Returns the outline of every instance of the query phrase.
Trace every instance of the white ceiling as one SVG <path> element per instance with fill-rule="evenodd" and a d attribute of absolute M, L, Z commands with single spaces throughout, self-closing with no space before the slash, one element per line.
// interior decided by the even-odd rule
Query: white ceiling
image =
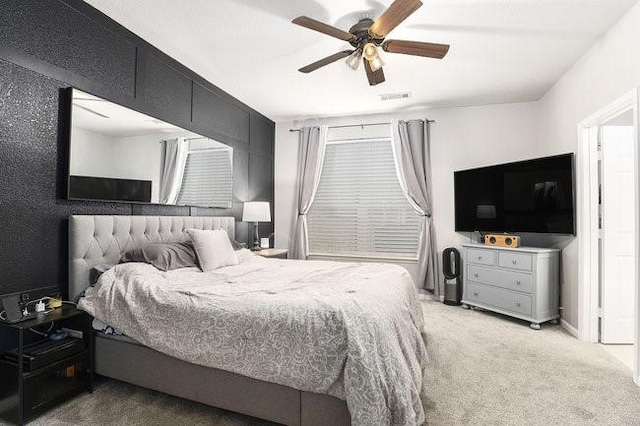
<path fill-rule="evenodd" d="M 423 0 L 424 5 L 391 33 L 387 38 L 435 42 L 452 44 L 449 53 L 443 61 L 384 52 L 386 83 L 373 87 L 369 87 L 362 66 L 356 73 L 340 61 L 309 74 L 301 74 L 296 69 L 351 46 L 347 43 L 292 24 L 290 20 L 299 15 L 306 15 L 346 30 L 363 16 L 377 17 L 392 0 L 135 0 L 131 1 L 85 0 L 138 35 L 229 93 L 276 121 L 307 118 L 372 113 L 427 107 L 460 106 L 538 100 L 576 60 L 634 4 L 637 0 Z M 410 100 L 379 101 L 379 94 L 410 91 Z"/>

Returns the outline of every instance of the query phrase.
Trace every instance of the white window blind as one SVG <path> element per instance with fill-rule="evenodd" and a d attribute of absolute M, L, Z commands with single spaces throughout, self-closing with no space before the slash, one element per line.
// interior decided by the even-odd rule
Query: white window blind
<path fill-rule="evenodd" d="M 313 203 L 308 214 L 308 224 L 310 252 L 314 254 L 332 254 L 383 257 L 404 257 L 416 258 L 420 223 L 420 217 L 412 208 L 402 191 L 397 177 L 390 139 L 331 142 L 327 143 L 324 162 L 318 189 Z"/>
<path fill-rule="evenodd" d="M 232 198 L 233 179 L 232 160 L 232 150 L 228 148 L 215 148 L 217 149 L 195 150 L 188 153 L 180 191 L 178 197 L 177 204 L 182 205 L 215 206 L 219 207 L 229 205 Z"/>

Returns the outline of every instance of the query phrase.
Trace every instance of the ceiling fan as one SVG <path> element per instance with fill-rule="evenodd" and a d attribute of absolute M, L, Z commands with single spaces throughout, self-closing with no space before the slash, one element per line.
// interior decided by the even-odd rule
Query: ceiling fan
<path fill-rule="evenodd" d="M 423 5 L 420 0 L 395 0 L 382 14 L 376 21 L 368 18 L 362 19 L 347 32 L 327 24 L 305 16 L 294 18 L 293 23 L 348 42 L 353 46 L 354 50 L 344 50 L 324 58 L 299 69 L 303 73 L 309 73 L 343 58 L 347 58 L 347 64 L 356 71 L 362 59 L 370 86 L 374 86 L 385 81 L 383 69 L 384 63 L 378 52 L 378 46 L 388 53 L 397 53 L 441 59 L 447 54 L 450 46 L 446 44 L 442 44 L 399 40 L 385 40 L 387 34 Z"/>

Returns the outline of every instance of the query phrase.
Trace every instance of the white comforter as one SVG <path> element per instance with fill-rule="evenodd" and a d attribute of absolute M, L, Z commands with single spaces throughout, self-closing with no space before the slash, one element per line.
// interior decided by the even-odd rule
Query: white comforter
<path fill-rule="evenodd" d="M 240 265 L 205 273 L 193 268 L 162 272 L 147 264 L 136 263 L 120 264 L 106 272 L 78 303 L 80 308 L 147 346 L 180 359 L 307 391 L 331 395 L 347 401 L 354 425 L 416 425 L 425 421 L 420 396 L 422 385 L 422 369 L 426 360 L 422 314 L 412 280 L 404 269 L 395 265 L 262 259 L 246 252 Z"/>

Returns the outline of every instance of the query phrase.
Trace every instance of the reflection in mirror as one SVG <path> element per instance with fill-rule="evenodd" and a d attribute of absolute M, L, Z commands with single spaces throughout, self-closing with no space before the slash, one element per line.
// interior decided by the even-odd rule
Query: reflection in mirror
<path fill-rule="evenodd" d="M 207 207 L 231 208 L 233 189 L 233 149 L 229 146 L 86 93 L 73 88 L 70 140 L 68 198 L 110 201 L 121 201 Z"/>

